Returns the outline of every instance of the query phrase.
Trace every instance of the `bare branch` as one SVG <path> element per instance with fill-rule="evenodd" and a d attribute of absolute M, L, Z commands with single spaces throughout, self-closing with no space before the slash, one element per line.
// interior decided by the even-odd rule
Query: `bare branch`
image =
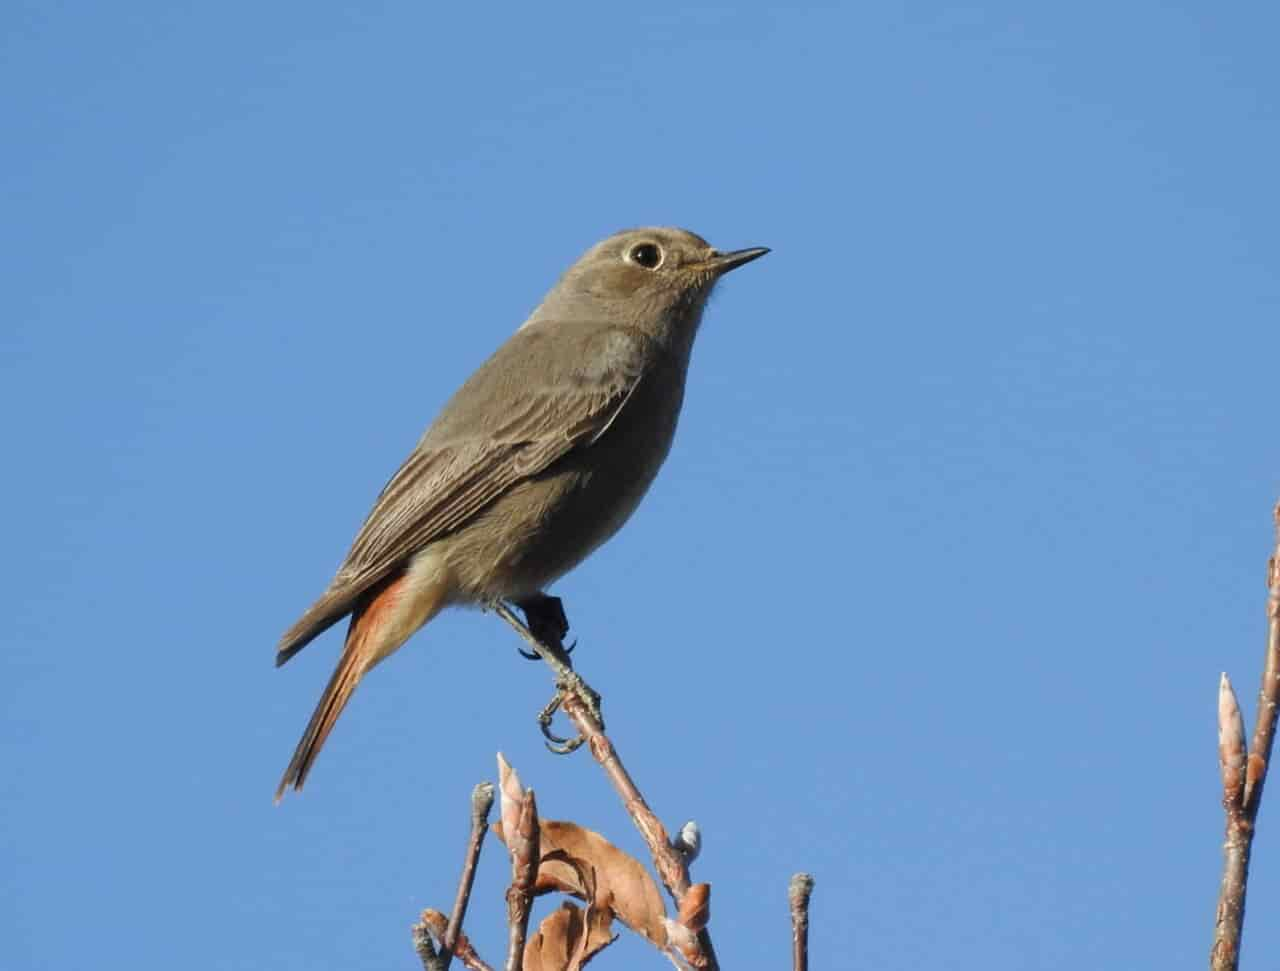
<path fill-rule="evenodd" d="M 490 782 L 476 784 L 471 795 L 471 826 L 465 858 L 453 909 L 442 941 L 440 971 L 448 971 L 462 927 L 474 881 L 477 863 L 488 828 L 488 817 L 495 798 L 494 787 Z"/>
<path fill-rule="evenodd" d="M 689 891 L 691 883 L 685 854 L 672 845 L 665 828 L 650 808 L 622 763 L 600 720 L 598 705 L 584 701 L 582 689 L 574 690 L 583 683 L 563 663 L 563 647 L 543 644 L 505 605 L 497 604 L 493 609 L 552 666 L 560 693 L 562 708 L 582 738 L 588 743 L 594 757 L 604 770 L 649 849 L 658 875 L 678 908 Z M 718 971 L 719 966 L 708 930 L 704 927 L 697 931 L 697 951 L 689 961 L 701 970 Z"/>
<path fill-rule="evenodd" d="M 439 960 L 432 937 L 443 941 L 448 925 L 448 919 L 438 911 L 429 908 L 423 911 L 419 922 L 413 928 L 415 949 L 423 963 L 425 971 L 434 971 L 438 965 L 430 962 Z M 469 971 L 494 971 L 491 967 L 478 956 L 465 934 L 459 934 L 452 951 Z"/>
<path fill-rule="evenodd" d="M 790 881 L 788 894 L 791 914 L 793 967 L 794 971 L 808 971 L 808 928 L 809 922 L 808 909 L 809 901 L 814 885 L 814 878 L 809 874 L 801 872 L 794 875 Z"/>
<path fill-rule="evenodd" d="M 1278 544 L 1269 560 L 1267 571 L 1268 597 L 1267 601 L 1268 635 L 1257 717 L 1252 742 L 1246 760 L 1243 736 L 1243 724 L 1235 697 L 1225 674 L 1219 684 L 1219 753 L 1224 792 L 1223 802 L 1226 818 L 1223 873 L 1215 921 L 1215 933 L 1210 955 L 1210 971 L 1234 971 L 1238 966 L 1251 848 L 1274 739 L 1280 693 L 1280 503 L 1274 510 Z M 1240 761 L 1245 760 L 1242 780 Z"/>
<path fill-rule="evenodd" d="M 664 826 L 653 812 L 624 766 L 613 744 L 575 697 L 565 697 L 564 710 L 579 732 L 587 739 L 591 751 L 622 800 L 625 808 L 648 846 L 660 878 L 677 905 L 688 891 L 691 883 L 685 856 L 671 844 Z"/>
<path fill-rule="evenodd" d="M 1244 799 L 1245 807 L 1251 819 L 1256 819 L 1274 739 L 1277 717 L 1277 705 L 1280 700 L 1280 503 L 1273 512 L 1277 533 L 1277 547 L 1268 561 L 1267 570 L 1268 598 L 1267 602 L 1268 632 L 1267 650 L 1259 698 L 1259 706 L 1251 746 Z"/>
<path fill-rule="evenodd" d="M 455 950 L 457 957 L 469 971 L 494 971 L 491 967 L 481 959 L 465 935 L 460 935 Z"/>
<path fill-rule="evenodd" d="M 586 738 L 593 756 L 603 769 L 621 798 L 625 808 L 650 850 L 656 871 L 676 905 L 680 907 L 691 885 L 685 856 L 670 843 L 665 828 L 650 808 L 623 764 L 613 744 L 587 709 L 576 697 L 566 694 L 563 705 L 565 712 L 581 735 Z M 708 929 L 704 927 L 697 931 L 698 956 L 690 961 L 697 967 L 715 971 L 719 968 Z"/>

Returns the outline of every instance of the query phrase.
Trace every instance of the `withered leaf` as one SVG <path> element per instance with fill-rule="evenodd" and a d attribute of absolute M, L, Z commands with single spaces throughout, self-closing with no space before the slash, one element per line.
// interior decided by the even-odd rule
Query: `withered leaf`
<path fill-rule="evenodd" d="M 638 860 L 615 846 L 599 834 L 570 821 L 540 820 L 541 857 L 534 893 L 541 894 L 553 891 L 565 892 L 612 913 L 627 927 L 644 936 L 659 948 L 665 949 L 667 941 L 663 900 L 657 884 Z M 501 825 L 495 825 L 494 830 L 499 839 L 505 840 Z"/>
<path fill-rule="evenodd" d="M 612 914 L 606 910 L 590 906 L 586 911 L 566 901 L 541 922 L 537 932 L 526 944 L 523 963 L 524 971 L 577 971 L 614 940 L 610 930 Z"/>

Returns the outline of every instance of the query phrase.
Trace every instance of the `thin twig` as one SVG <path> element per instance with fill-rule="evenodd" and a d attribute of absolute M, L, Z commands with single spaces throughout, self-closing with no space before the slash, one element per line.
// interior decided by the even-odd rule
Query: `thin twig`
<path fill-rule="evenodd" d="M 438 966 L 439 956 L 433 940 L 438 940 L 442 942 L 447 931 L 448 919 L 439 911 L 429 908 L 422 912 L 420 920 L 413 928 L 415 949 L 423 963 L 425 971 L 434 971 Z M 482 960 L 476 952 L 465 934 L 459 933 L 452 951 L 469 971 L 493 971 L 492 967 Z"/>
<path fill-rule="evenodd" d="M 525 790 L 520 805 L 517 826 L 504 826 L 504 834 L 512 860 L 512 882 L 507 892 L 509 936 L 505 971 L 521 971 L 533 898 L 533 894 L 540 858 L 540 834 L 535 797 L 533 790 Z"/>
<path fill-rule="evenodd" d="M 470 942 L 466 935 L 460 935 L 454 950 L 458 958 L 469 971 L 493 971 L 493 968 L 481 959 Z"/>
<path fill-rule="evenodd" d="M 477 863 L 488 828 L 488 817 L 495 798 L 494 788 L 491 783 L 484 782 L 476 785 L 471 793 L 471 826 L 465 858 L 454 905 L 441 946 L 441 965 L 439 971 L 448 971 L 462 927 L 474 881 Z"/>
<path fill-rule="evenodd" d="M 1267 572 L 1268 595 L 1267 614 L 1269 623 L 1267 651 L 1259 697 L 1259 707 L 1251 744 L 1243 806 L 1252 819 L 1256 819 L 1272 749 L 1277 721 L 1277 705 L 1280 700 L 1280 502 L 1272 512 L 1277 532 L 1277 547 L 1268 561 Z"/>
<path fill-rule="evenodd" d="M 623 764 L 611 740 L 604 733 L 599 723 L 576 696 L 566 694 L 563 706 L 566 715 L 586 740 L 595 759 L 599 763 L 622 800 L 625 808 L 650 850 L 656 871 L 678 908 L 691 887 L 686 857 L 671 844 L 664 826 L 650 808 Z M 710 971 L 718 971 L 719 967 L 708 929 L 698 930 L 697 938 L 704 960 L 697 965 Z"/>
<path fill-rule="evenodd" d="M 790 882 L 788 891 L 792 928 L 792 950 L 794 971 L 808 971 L 808 934 L 809 920 L 808 911 L 809 901 L 814 885 L 814 878 L 809 874 L 801 872 L 794 875 Z"/>
<path fill-rule="evenodd" d="M 691 884 L 685 855 L 672 845 L 664 826 L 650 808 L 622 763 L 610 739 L 606 736 L 598 715 L 571 687 L 563 682 L 562 666 L 547 657 L 555 653 L 537 638 L 503 605 L 494 608 L 554 669 L 561 694 L 563 710 L 581 736 L 589 745 L 594 757 L 604 770 L 649 849 L 657 872 L 678 909 Z M 718 971 L 719 967 L 708 929 L 698 930 L 697 939 L 701 953 L 697 966 L 708 971 Z"/>
<path fill-rule="evenodd" d="M 457 957 L 469 971 L 493 971 L 493 968 L 481 959 L 468 939 L 465 935 L 460 935 L 455 950 Z"/>
<path fill-rule="evenodd" d="M 1220 764 L 1224 789 L 1223 804 L 1226 817 L 1226 835 L 1224 843 L 1224 866 L 1216 914 L 1214 939 L 1210 955 L 1210 971 L 1234 971 L 1238 966 L 1251 848 L 1274 739 L 1280 695 L 1280 507 L 1279 503 L 1274 510 L 1278 544 L 1268 562 L 1267 577 L 1268 638 L 1255 728 L 1242 779 L 1239 764 L 1245 755 L 1242 724 L 1234 694 L 1224 674 L 1220 688 L 1219 709 Z"/>

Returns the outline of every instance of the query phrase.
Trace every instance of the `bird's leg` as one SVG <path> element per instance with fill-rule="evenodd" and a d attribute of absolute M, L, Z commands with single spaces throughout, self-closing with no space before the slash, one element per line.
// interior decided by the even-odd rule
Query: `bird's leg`
<path fill-rule="evenodd" d="M 549 641 L 535 634 L 531 628 L 521 621 L 504 601 L 496 601 L 491 608 L 518 633 L 541 659 L 548 663 L 555 675 L 557 694 L 539 714 L 538 720 L 549 749 L 560 754 L 566 754 L 577 749 L 586 740 L 581 736 L 571 739 L 564 739 L 552 733 L 550 727 L 555 711 L 560 707 L 564 695 L 571 694 L 579 699 L 592 717 L 603 727 L 601 711 L 601 698 L 573 669 L 570 657 L 557 638 Z"/>
<path fill-rule="evenodd" d="M 569 629 L 569 624 L 561 599 L 542 593 L 538 593 L 529 597 L 512 602 L 524 613 L 528 628 L 542 643 L 561 645 Z M 539 655 L 518 649 L 521 655 L 530 660 L 539 660 Z M 565 649 L 566 654 L 572 653 L 575 643 Z"/>

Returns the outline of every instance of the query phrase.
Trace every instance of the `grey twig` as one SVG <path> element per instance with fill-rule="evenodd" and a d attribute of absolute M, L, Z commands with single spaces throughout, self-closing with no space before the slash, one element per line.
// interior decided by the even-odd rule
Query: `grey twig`
<path fill-rule="evenodd" d="M 808 971 L 808 930 L 809 922 L 808 909 L 810 896 L 814 886 L 814 878 L 809 874 L 801 872 L 794 875 L 790 881 L 788 894 L 791 914 L 793 967 L 794 971 Z"/>
<path fill-rule="evenodd" d="M 1280 700 L 1280 502 L 1272 511 L 1277 533 L 1277 545 L 1268 561 L 1267 570 L 1268 598 L 1267 602 L 1268 636 L 1266 656 L 1259 697 L 1259 707 L 1250 749 L 1243 804 L 1251 819 L 1256 819 L 1260 803 L 1273 744 L 1277 719 L 1277 705 Z"/>
<path fill-rule="evenodd" d="M 491 967 L 480 958 L 468 940 L 462 936 L 456 950 L 460 961 L 471 971 L 494 971 Z"/>
<path fill-rule="evenodd" d="M 426 971 L 447 971 L 455 953 L 471 971 L 490 971 L 474 952 L 461 931 L 474 881 L 477 862 L 488 827 L 488 816 L 494 801 L 494 789 L 491 783 L 480 783 L 474 787 L 471 796 L 471 826 L 464 864 L 452 913 L 446 922 L 444 916 L 437 911 L 430 909 L 424 911 L 419 922 L 413 926 L 413 937 L 415 949 Z M 440 947 L 436 948 L 433 935 L 440 940 Z"/>
<path fill-rule="evenodd" d="M 413 926 L 414 945 L 426 971 L 437 971 L 441 967 L 439 955 L 433 940 L 443 941 L 447 932 L 448 920 L 445 915 L 430 908 L 423 911 L 419 922 Z M 494 971 L 491 967 L 478 956 L 466 935 L 459 932 L 452 951 L 469 971 Z"/>
<path fill-rule="evenodd" d="M 440 971 L 448 971 L 461 930 L 474 881 L 477 863 L 488 828 L 488 817 L 495 798 L 494 786 L 490 783 L 484 782 L 474 786 L 471 796 L 471 826 L 465 858 L 454 905 L 442 943 Z"/>
<path fill-rule="evenodd" d="M 491 967 L 480 958 L 465 935 L 460 937 L 456 947 L 456 953 L 459 959 L 469 971 L 494 971 Z"/>
<path fill-rule="evenodd" d="M 544 644 L 503 604 L 494 609 L 551 666 L 556 675 L 563 710 L 579 733 L 581 739 L 588 743 L 593 756 L 604 770 L 649 849 L 658 875 L 678 908 L 689 891 L 691 883 L 685 855 L 673 846 L 663 825 L 650 808 L 622 763 L 612 742 L 605 734 L 598 710 L 585 701 L 573 687 L 562 680 L 562 666 L 552 648 Z M 719 966 L 708 930 L 704 926 L 696 933 L 700 953 L 695 965 L 705 971 L 718 971 Z"/>
<path fill-rule="evenodd" d="M 1267 596 L 1268 636 L 1256 723 L 1247 758 L 1243 735 L 1243 722 L 1229 681 L 1224 674 L 1219 690 L 1219 753 L 1226 824 L 1223 872 L 1216 914 L 1214 939 L 1210 955 L 1210 971 L 1235 971 L 1238 967 L 1251 848 L 1274 739 L 1280 693 L 1280 503 L 1274 511 L 1278 542 L 1267 564 Z"/>
<path fill-rule="evenodd" d="M 504 826 L 504 834 L 512 861 L 512 882 L 507 892 L 507 902 L 509 933 L 505 971 L 521 971 L 540 856 L 540 831 L 534 790 L 525 790 L 520 803 L 518 821 L 516 827 Z"/>

